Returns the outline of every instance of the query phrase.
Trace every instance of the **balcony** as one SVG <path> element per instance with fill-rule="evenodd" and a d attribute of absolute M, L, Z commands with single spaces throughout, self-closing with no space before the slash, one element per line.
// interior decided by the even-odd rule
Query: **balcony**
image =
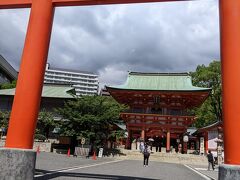
<path fill-rule="evenodd" d="M 127 126 L 140 127 L 149 127 L 147 128 L 154 127 L 162 127 L 164 126 L 166 128 L 186 128 L 190 125 L 196 120 L 195 116 L 180 116 L 152 114 L 132 113 L 121 113 L 120 115 L 123 120 L 127 123 Z"/>
<path fill-rule="evenodd" d="M 125 111 L 124 113 L 134 113 L 147 114 L 162 115 L 178 116 L 192 116 L 194 115 L 189 112 L 185 110 L 168 110 L 170 109 L 164 110 L 148 110 L 150 109 L 146 110 L 141 108 L 137 108 L 133 109 L 130 109 Z"/>

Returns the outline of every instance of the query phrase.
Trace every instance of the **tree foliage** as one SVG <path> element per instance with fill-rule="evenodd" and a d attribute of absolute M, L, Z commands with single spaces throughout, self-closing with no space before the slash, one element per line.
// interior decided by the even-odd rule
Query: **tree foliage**
<path fill-rule="evenodd" d="M 4 83 L 0 85 L 0 89 L 11 89 L 16 87 L 16 85 L 17 81 L 15 80 L 10 83 Z"/>
<path fill-rule="evenodd" d="M 109 138 L 110 134 L 110 125 L 116 123 L 120 123 L 119 116 L 120 112 L 127 108 L 119 104 L 111 97 L 97 96 L 83 96 L 72 101 L 66 102 L 64 108 L 58 109 L 58 113 L 63 117 L 60 127 L 61 131 L 61 135 L 71 136 L 76 137 L 83 137 L 88 138 L 91 142 L 95 141 L 95 144 L 101 144 Z"/>
<path fill-rule="evenodd" d="M 42 109 L 39 113 L 38 118 L 38 122 L 37 127 L 36 134 L 41 134 L 43 135 L 48 139 L 50 131 L 54 128 L 56 124 L 54 120 L 53 114 L 52 113 L 47 111 L 44 109 Z"/>
<path fill-rule="evenodd" d="M 4 132 L 5 134 L 8 128 L 9 119 L 10 113 L 9 111 L 0 111 L 0 128 L 4 129 L 6 131 Z"/>
<path fill-rule="evenodd" d="M 198 108 L 194 109 L 196 115 L 198 119 L 195 124 L 198 128 L 199 127 L 205 126 L 217 121 L 221 121 L 222 119 L 222 95 L 221 97 L 222 92 L 221 85 L 222 85 L 221 80 L 221 65 L 219 61 L 214 61 L 209 64 L 209 66 L 201 65 L 197 66 L 196 71 L 191 73 L 192 78 L 193 82 L 193 85 L 201 87 L 212 88 L 212 90 L 208 99 L 204 102 L 200 108 Z"/>

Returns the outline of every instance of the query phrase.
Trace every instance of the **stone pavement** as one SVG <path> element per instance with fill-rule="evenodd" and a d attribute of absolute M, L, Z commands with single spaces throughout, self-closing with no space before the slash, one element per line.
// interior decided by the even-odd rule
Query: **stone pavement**
<path fill-rule="evenodd" d="M 218 178 L 218 166 L 215 166 L 215 170 L 213 172 L 212 170 L 208 171 L 208 162 L 206 157 L 204 156 L 189 154 L 181 154 L 171 153 L 157 152 L 153 152 L 150 157 L 150 158 L 152 161 L 163 162 L 179 164 L 182 164 L 186 167 L 197 173 L 200 173 L 201 176 L 202 174 L 204 178 L 211 180 L 217 180 Z M 137 151 L 127 150 L 123 150 L 123 152 L 128 156 L 122 156 L 118 158 L 123 159 L 128 159 L 141 160 L 142 158 L 142 154 Z"/>
<path fill-rule="evenodd" d="M 152 160 L 156 161 L 172 163 L 183 164 L 190 164 L 203 165 L 207 164 L 207 160 L 206 156 L 203 156 L 191 154 L 170 153 L 160 152 L 155 152 L 153 151 L 150 156 Z M 121 152 L 127 156 L 121 156 L 118 158 L 127 159 L 134 159 L 134 160 L 138 159 L 138 160 L 142 159 L 142 155 L 139 151 L 135 150 L 136 151 L 122 149 Z"/>
<path fill-rule="evenodd" d="M 181 164 L 195 172 L 201 174 L 199 175 L 203 175 L 203 178 L 211 180 L 217 180 L 218 178 L 218 166 L 215 166 L 215 170 L 214 171 L 212 170 L 208 171 L 208 164 L 207 160 L 205 156 L 192 155 L 182 154 L 171 154 L 161 153 L 157 155 L 155 154 L 150 156 L 150 160 L 152 161 L 169 163 L 180 164 Z M 133 152 L 131 155 L 119 157 L 119 159 L 123 159 L 140 160 L 142 159 L 142 155 L 133 155 Z"/>
<path fill-rule="evenodd" d="M 213 180 L 217 180 L 218 178 L 218 173 L 219 169 L 218 171 L 218 166 L 215 166 L 215 170 L 213 172 L 212 168 L 211 170 L 208 170 L 208 165 L 186 165 L 188 166 L 194 170 L 195 170 L 204 175 L 208 177 Z"/>
<path fill-rule="evenodd" d="M 217 170 L 213 171 L 207 171 L 207 165 L 194 165 L 174 163 L 170 163 L 155 161 L 150 157 L 149 167 L 143 167 L 143 163 L 142 159 L 136 160 L 125 159 L 117 157 L 111 158 L 113 157 L 98 158 L 95 160 L 83 158 L 67 157 L 66 155 L 62 155 L 50 153 L 41 153 L 37 157 L 36 170 L 35 179 L 41 180 L 42 179 L 55 179 L 59 180 L 78 179 L 115 179 L 130 180 L 134 179 L 138 180 L 201 180 L 205 179 L 210 180 L 217 179 Z"/>

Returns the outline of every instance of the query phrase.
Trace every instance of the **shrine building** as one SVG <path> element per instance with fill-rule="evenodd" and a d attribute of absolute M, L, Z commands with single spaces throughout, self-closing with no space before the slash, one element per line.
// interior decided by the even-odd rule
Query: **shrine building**
<path fill-rule="evenodd" d="M 131 141 L 135 138 L 140 138 L 146 140 L 160 136 L 166 147 L 166 151 L 170 152 L 170 147 L 182 142 L 183 136 L 187 131 L 188 127 L 197 119 L 189 110 L 195 107 L 199 107 L 206 99 L 211 91 L 210 88 L 195 87 L 192 84 L 191 76 L 187 73 L 150 73 L 130 72 L 125 84 L 117 86 L 106 86 L 107 90 L 115 100 L 122 104 L 125 104 L 129 106 L 128 112 L 122 112 L 120 115 L 125 122 L 128 133 L 127 144 L 126 142 L 127 148 L 130 148 Z"/>

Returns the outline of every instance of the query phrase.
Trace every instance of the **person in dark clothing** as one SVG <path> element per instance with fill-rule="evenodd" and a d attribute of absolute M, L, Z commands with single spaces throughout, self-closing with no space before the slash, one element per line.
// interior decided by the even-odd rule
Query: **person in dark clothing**
<path fill-rule="evenodd" d="M 178 142 L 175 147 L 175 152 L 178 153 Z"/>
<path fill-rule="evenodd" d="M 209 149 L 207 156 L 208 162 L 208 170 L 210 170 L 210 166 L 212 166 L 213 171 L 214 169 L 214 160 L 213 155 Z"/>
<path fill-rule="evenodd" d="M 155 139 L 156 152 L 161 152 L 161 141 L 159 137 L 157 135 Z"/>
<path fill-rule="evenodd" d="M 147 167 L 148 165 L 149 158 L 150 154 L 151 151 L 149 146 L 145 143 L 144 148 L 143 154 L 144 158 L 144 162 L 143 163 L 144 167 Z"/>

